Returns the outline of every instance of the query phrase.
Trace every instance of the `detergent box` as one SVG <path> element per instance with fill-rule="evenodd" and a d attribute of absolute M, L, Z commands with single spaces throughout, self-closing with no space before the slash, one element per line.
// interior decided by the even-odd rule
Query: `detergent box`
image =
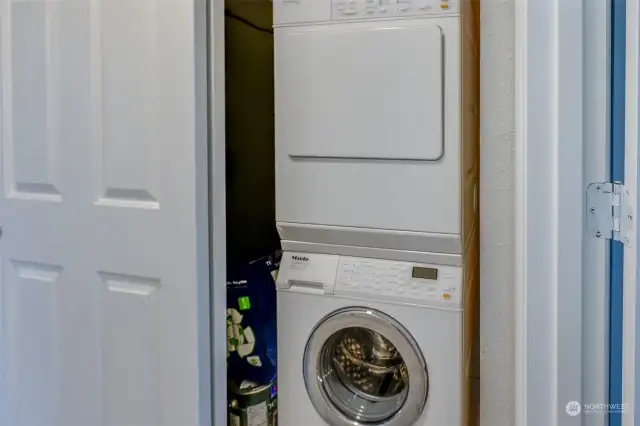
<path fill-rule="evenodd" d="M 279 252 L 259 259 L 232 267 L 228 270 L 227 291 L 227 309 L 226 313 L 228 377 L 236 386 L 263 385 L 273 382 L 276 378 L 277 354 L 276 347 L 277 343 L 276 292 L 275 281 L 279 266 L 280 256 Z"/>

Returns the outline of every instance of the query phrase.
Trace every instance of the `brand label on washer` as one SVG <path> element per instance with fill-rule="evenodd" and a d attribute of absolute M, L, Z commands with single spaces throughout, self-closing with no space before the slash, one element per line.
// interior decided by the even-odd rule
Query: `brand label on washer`
<path fill-rule="evenodd" d="M 247 426 L 268 426 L 268 414 L 266 401 L 257 405 L 247 408 Z"/>
<path fill-rule="evenodd" d="M 291 262 L 289 266 L 289 269 L 294 270 L 298 270 L 298 271 L 306 269 L 310 263 L 310 261 L 309 257 L 302 255 L 292 255 L 291 258 Z"/>

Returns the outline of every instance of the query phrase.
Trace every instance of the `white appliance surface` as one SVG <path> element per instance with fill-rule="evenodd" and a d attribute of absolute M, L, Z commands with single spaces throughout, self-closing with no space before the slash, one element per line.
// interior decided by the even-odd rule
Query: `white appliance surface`
<path fill-rule="evenodd" d="M 365 0 L 345 3 L 316 0 L 304 2 L 274 2 L 275 23 L 276 217 L 280 224 L 319 225 L 341 228 L 401 231 L 436 235 L 460 235 L 461 229 L 460 65 L 460 23 L 455 2 L 442 9 L 439 1 L 387 2 L 383 13 Z M 449 252 L 425 246 L 418 250 Z M 412 19 L 397 19 L 404 15 L 412 15 Z"/>
<path fill-rule="evenodd" d="M 438 267 L 438 280 L 412 279 L 405 268 L 415 266 L 407 263 L 354 258 L 340 256 L 297 253 L 284 253 L 278 277 L 278 350 L 279 426 L 334 426 L 321 417 L 311 401 L 304 378 L 304 357 L 306 345 L 319 323 L 330 314 L 343 308 L 356 307 L 379 311 L 394 319 L 406 330 L 415 341 L 426 364 L 428 376 L 428 396 L 424 408 L 416 421 L 410 426 L 461 426 L 463 364 L 462 359 L 462 313 L 460 300 L 448 300 L 450 306 L 421 295 L 417 289 L 409 304 L 404 294 L 385 292 L 385 289 L 397 288 L 412 288 L 411 282 L 421 282 L 427 294 L 433 280 L 439 290 L 433 292 L 441 295 L 443 291 L 462 293 L 462 270 L 455 267 Z M 377 288 L 364 283 L 375 283 L 375 271 L 380 271 L 380 282 Z M 355 275 L 360 275 L 359 285 L 353 285 Z M 423 267 L 433 267 L 433 265 L 417 265 Z M 404 359 L 408 354 L 400 352 Z"/>
<path fill-rule="evenodd" d="M 287 118 L 283 134 L 285 155 L 296 158 L 331 158 L 397 160 L 438 160 L 443 154 L 443 55 L 444 39 L 442 29 L 428 20 L 418 26 L 402 27 L 397 24 L 366 28 L 336 26 L 318 31 L 285 30 L 277 39 L 278 49 L 289 58 L 305 58 L 277 67 L 284 87 L 303 88 L 303 91 L 285 89 L 282 94 L 279 112 Z"/>

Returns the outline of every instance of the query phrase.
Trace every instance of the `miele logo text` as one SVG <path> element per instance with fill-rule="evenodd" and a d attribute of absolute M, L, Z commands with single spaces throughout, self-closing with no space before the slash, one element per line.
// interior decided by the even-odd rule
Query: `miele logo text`
<path fill-rule="evenodd" d="M 296 255 L 292 256 L 293 261 L 294 260 L 307 262 L 308 260 L 309 262 L 309 258 L 305 256 L 295 256 Z"/>

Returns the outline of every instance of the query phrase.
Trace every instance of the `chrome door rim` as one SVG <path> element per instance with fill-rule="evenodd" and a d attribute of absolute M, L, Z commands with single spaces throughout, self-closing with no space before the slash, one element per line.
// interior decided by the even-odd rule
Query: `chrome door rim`
<path fill-rule="evenodd" d="M 428 372 L 425 360 L 416 342 L 407 330 L 398 322 L 382 312 L 364 307 L 350 307 L 335 311 L 323 318 L 313 330 L 307 342 L 305 349 L 303 367 L 303 375 L 307 391 L 313 405 L 320 416 L 331 426 L 358 426 L 363 424 L 385 426 L 410 426 L 419 418 L 423 411 L 428 397 Z M 404 402 L 396 413 L 385 419 L 376 423 L 363 423 L 344 414 L 330 398 L 322 383 L 322 378 L 318 377 L 318 366 L 325 343 L 341 330 L 350 327 L 360 327 L 369 329 L 379 332 L 397 348 L 407 367 L 409 382 Z"/>

